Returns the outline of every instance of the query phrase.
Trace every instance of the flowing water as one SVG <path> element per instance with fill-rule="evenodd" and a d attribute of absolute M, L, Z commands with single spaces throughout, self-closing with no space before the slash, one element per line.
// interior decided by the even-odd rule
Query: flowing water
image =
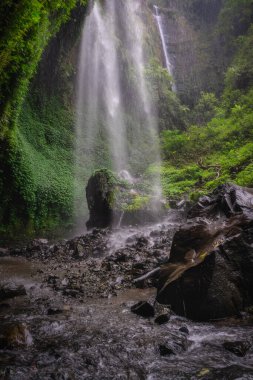
<path fill-rule="evenodd" d="M 150 95 L 145 73 L 149 58 L 146 48 L 147 43 L 146 38 L 147 33 L 145 24 L 143 20 L 143 3 L 138 0 L 107 0 L 103 1 L 96 1 L 85 21 L 82 34 L 78 74 L 77 116 L 76 129 L 76 177 L 84 179 L 83 186 L 94 169 L 104 167 L 110 168 L 117 172 L 126 170 L 133 175 L 142 175 L 149 165 L 160 162 L 156 110 L 155 104 Z M 157 175 L 150 187 L 160 195 L 160 179 Z M 76 202 L 80 210 L 80 199 L 83 193 L 83 187 L 76 196 Z"/>
<path fill-rule="evenodd" d="M 252 324 L 238 320 L 215 323 L 197 323 L 174 315 L 167 324 L 159 326 L 152 319 L 145 319 L 132 314 L 129 308 L 139 300 L 148 300 L 152 303 L 155 297 L 155 289 L 129 289 L 118 293 L 117 297 L 103 299 L 99 297 L 76 299 L 55 291 L 43 281 L 42 271 L 52 276 L 52 266 L 50 261 L 42 263 L 35 260 L 29 262 L 24 259 L 10 258 L 0 258 L 1 279 L 25 285 L 28 295 L 8 301 L 9 308 L 0 307 L 0 331 L 6 324 L 18 322 L 25 323 L 30 332 L 31 342 L 27 347 L 15 348 L 11 350 L 0 350 L 0 378 L 6 380 L 49 380 L 53 379 L 82 380 L 117 380 L 121 379 L 132 380 L 253 380 L 253 348 L 242 358 L 224 349 L 222 345 L 225 340 L 249 340 L 252 335 Z M 160 232 L 167 231 L 176 227 L 172 217 L 162 223 L 151 226 L 132 228 L 128 233 L 128 238 L 143 235 L 149 240 L 148 244 L 152 247 L 153 237 Z M 57 258 L 56 266 L 59 273 L 64 270 L 70 272 L 75 271 L 81 278 L 85 263 L 62 262 Z M 129 244 L 121 237 L 128 232 L 120 229 L 110 235 L 111 246 L 108 252 L 113 253 L 120 247 L 115 242 L 121 241 L 121 249 Z M 162 344 L 171 348 L 175 354 L 162 357 L 160 349 Z M 60 313 L 48 314 L 48 308 L 60 309 Z M 183 327 L 188 327 L 189 335 L 178 330 Z"/>
<path fill-rule="evenodd" d="M 160 36 L 162 44 L 163 51 L 165 60 L 165 64 L 169 74 L 173 77 L 173 66 L 171 62 L 169 51 L 168 47 L 166 43 L 166 37 L 165 28 L 162 15 L 158 6 L 154 5 L 155 18 L 157 23 Z M 176 86 L 174 82 L 172 84 L 172 89 L 175 93 L 176 91 Z"/>

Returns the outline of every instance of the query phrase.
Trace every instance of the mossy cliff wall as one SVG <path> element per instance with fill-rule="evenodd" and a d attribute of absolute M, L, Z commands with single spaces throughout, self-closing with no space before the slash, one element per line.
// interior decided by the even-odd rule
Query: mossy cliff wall
<path fill-rule="evenodd" d="M 35 230 L 50 229 L 59 224 L 59 217 L 62 224 L 67 223 L 71 201 L 71 167 L 73 139 L 73 77 L 75 73 L 73 67 L 76 67 L 76 56 L 75 49 L 87 6 L 85 1 L 68 0 L 64 1 L 20 1 L 18 5 L 15 1 L 2 1 L 0 7 L 0 29 L 1 35 L 0 48 L 0 167 L 0 236 L 12 236 L 17 232 L 24 232 L 33 234 Z"/>

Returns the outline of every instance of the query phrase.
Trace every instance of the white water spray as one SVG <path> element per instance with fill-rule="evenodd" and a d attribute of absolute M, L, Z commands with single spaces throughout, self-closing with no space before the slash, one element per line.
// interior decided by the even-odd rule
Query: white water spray
<path fill-rule="evenodd" d="M 145 72 L 148 59 L 145 53 L 145 43 L 144 38 L 145 26 L 141 17 L 142 2 L 138 0 L 105 0 L 103 1 L 96 1 L 90 13 L 87 17 L 83 28 L 78 75 L 78 95 L 77 99 L 76 146 L 76 174 L 78 178 L 83 177 L 86 182 L 94 169 L 104 167 L 110 168 L 117 172 L 127 171 L 134 177 L 143 173 L 150 164 L 159 163 L 160 159 L 157 125 L 156 109 L 149 92 Z M 151 184 L 150 188 L 157 189 L 160 196 L 160 182 L 158 177 L 155 183 Z"/>
<path fill-rule="evenodd" d="M 160 13 L 159 7 L 154 5 L 155 17 L 157 23 L 160 36 L 162 44 L 163 51 L 165 60 L 165 64 L 169 74 L 173 77 L 173 67 L 171 63 L 169 52 L 169 50 L 166 43 L 164 30 L 163 25 L 162 17 Z M 172 85 L 172 89 L 175 93 L 176 90 L 176 87 L 174 83 Z"/>

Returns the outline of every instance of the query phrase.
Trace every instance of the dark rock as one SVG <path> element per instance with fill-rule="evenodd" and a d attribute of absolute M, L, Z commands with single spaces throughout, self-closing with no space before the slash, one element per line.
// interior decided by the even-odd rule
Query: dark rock
<path fill-rule="evenodd" d="M 230 341 L 223 343 L 223 347 L 227 350 L 240 357 L 244 357 L 251 347 L 253 345 L 248 341 L 239 341 L 229 342 Z"/>
<path fill-rule="evenodd" d="M 88 182 L 86 189 L 86 195 L 90 216 L 89 220 L 86 224 L 87 228 L 90 229 L 96 227 L 103 228 L 107 227 L 111 225 L 113 221 L 113 205 L 115 194 L 116 187 L 115 186 L 115 182 L 113 179 L 113 175 L 109 170 L 104 169 L 95 172 L 91 177 Z"/>
<path fill-rule="evenodd" d="M 169 347 L 165 345 L 159 345 L 159 351 L 161 356 L 165 356 L 176 355 L 176 353 Z"/>
<path fill-rule="evenodd" d="M 186 326 L 182 326 L 184 327 L 179 328 L 179 331 L 183 333 L 188 335 L 189 333 L 189 331 L 187 327 Z"/>
<path fill-rule="evenodd" d="M 238 213 L 253 213 L 253 189 L 245 188 L 236 185 L 224 184 L 215 189 L 211 195 L 201 197 L 196 205 L 191 208 L 188 213 L 188 218 L 203 217 L 213 218 L 217 218 L 223 216 L 228 218 Z"/>
<path fill-rule="evenodd" d="M 253 303 L 253 279 L 252 275 L 253 269 L 253 196 L 251 192 L 236 186 L 224 185 L 215 190 L 213 194 L 208 197 L 201 198 L 199 202 L 190 212 L 190 216 L 212 218 L 208 221 L 199 218 L 193 219 L 174 234 L 169 263 L 162 266 L 158 285 L 158 302 L 171 305 L 172 310 L 178 314 L 194 320 L 204 321 L 238 315 L 243 309 Z M 224 219 L 219 219 L 222 215 Z"/>
<path fill-rule="evenodd" d="M 167 323 L 170 319 L 170 315 L 168 314 L 162 314 L 158 316 L 155 319 L 155 323 L 158 323 L 156 324 L 161 325 Z"/>
<path fill-rule="evenodd" d="M 153 306 L 148 303 L 149 302 L 143 301 L 141 301 L 131 307 L 131 311 L 136 314 L 145 318 L 155 317 L 154 316 L 154 310 Z"/>
<path fill-rule="evenodd" d="M 25 287 L 23 285 L 9 284 L 5 284 L 0 286 L 0 301 L 1 301 L 19 296 L 23 296 L 27 294 L 26 291 Z"/>
<path fill-rule="evenodd" d="M 11 308 L 10 304 L 6 303 L 1 303 L 0 306 L 0 312 Z"/>
<path fill-rule="evenodd" d="M 62 309 L 51 307 L 53 308 L 49 308 L 47 312 L 47 315 L 55 315 L 63 313 L 63 310 Z"/>
<path fill-rule="evenodd" d="M 252 380 L 253 378 L 253 371 L 252 366 L 239 365 L 237 364 L 238 365 L 233 365 L 227 366 L 223 368 L 213 369 L 211 370 L 209 375 L 205 376 L 204 378 L 202 377 L 202 379 L 209 380 Z M 201 377 L 197 377 L 201 379 Z"/>

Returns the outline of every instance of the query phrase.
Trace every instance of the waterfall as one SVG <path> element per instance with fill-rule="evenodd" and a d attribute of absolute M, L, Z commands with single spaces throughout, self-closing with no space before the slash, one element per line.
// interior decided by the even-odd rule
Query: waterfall
<path fill-rule="evenodd" d="M 160 36 L 163 50 L 165 60 L 165 64 L 168 71 L 171 76 L 172 78 L 173 76 L 173 66 L 172 66 L 169 54 L 169 50 L 166 43 L 165 34 L 164 30 L 162 17 L 159 10 L 158 6 L 154 5 L 155 17 L 157 23 Z M 175 93 L 176 90 L 176 87 L 174 83 L 172 85 L 172 89 Z"/>
<path fill-rule="evenodd" d="M 117 172 L 128 171 L 133 177 L 142 175 L 149 165 L 160 161 L 157 125 L 156 108 L 154 102 L 151 98 L 145 73 L 148 60 L 145 50 L 145 25 L 142 19 L 142 2 L 138 0 L 107 0 L 101 1 L 97 0 L 86 18 L 83 28 L 79 61 L 78 78 L 76 137 L 76 177 L 82 177 L 86 182 L 94 169 L 104 167 L 110 168 Z M 160 194 L 160 187 L 159 178 L 149 187 Z M 83 195 L 83 188 L 77 191 L 77 204 Z"/>

